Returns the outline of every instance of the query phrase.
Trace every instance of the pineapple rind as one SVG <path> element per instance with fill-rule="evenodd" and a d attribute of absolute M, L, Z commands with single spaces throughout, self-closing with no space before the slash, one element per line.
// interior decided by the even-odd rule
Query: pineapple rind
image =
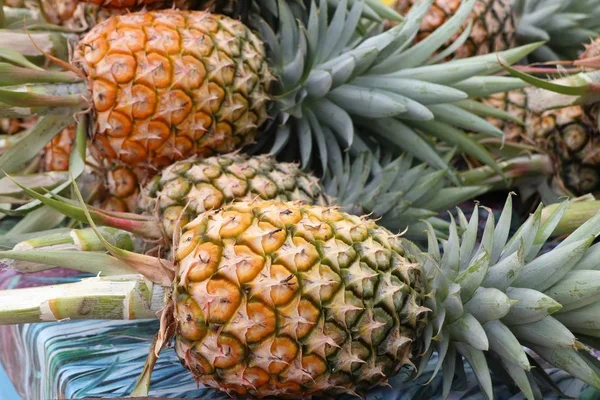
<path fill-rule="evenodd" d="M 229 152 L 252 141 L 257 129 L 267 118 L 267 104 L 269 100 L 269 85 L 272 79 L 265 57 L 263 45 L 253 32 L 240 22 L 227 17 L 201 12 L 162 10 L 114 16 L 94 27 L 77 45 L 73 62 L 84 70 L 88 78 L 95 114 L 94 135 L 91 147 L 104 158 L 154 170 L 195 154 L 208 155 L 215 152 Z"/>
<path fill-rule="evenodd" d="M 340 213 L 336 209 L 276 202 L 238 203 L 204 215 L 183 228 L 181 241 L 177 252 L 180 274 L 175 283 L 176 314 L 179 335 L 176 345 L 181 361 L 201 383 L 224 390 L 233 395 L 286 395 L 307 396 L 321 392 L 354 394 L 363 392 L 397 371 L 400 366 L 409 362 L 413 342 L 421 330 L 428 309 L 422 306 L 425 294 L 420 270 L 414 256 L 403 249 L 401 239 L 368 220 Z"/>
<path fill-rule="evenodd" d="M 193 158 L 177 162 L 164 170 L 143 187 L 139 200 L 139 209 L 149 215 L 159 212 L 167 236 L 172 237 L 175 219 L 181 215 L 184 222 L 205 211 L 217 209 L 233 201 L 271 200 L 302 201 L 314 205 L 334 205 L 351 214 L 358 215 L 370 214 L 379 220 L 379 224 L 391 230 L 407 230 L 406 234 L 412 238 L 422 238 L 425 227 L 420 220 L 424 219 L 439 223 L 436 217 L 438 212 L 486 191 L 485 186 L 466 186 L 456 190 L 445 188 L 448 183 L 441 172 L 432 170 L 423 165 L 413 166 L 413 158 L 405 155 L 381 167 L 365 154 L 357 158 L 351 166 L 347 162 L 344 170 L 334 177 L 327 177 L 320 183 L 315 177 L 300 170 L 298 164 L 277 162 L 273 157 L 264 155 L 249 157 L 243 154 L 230 154 L 203 159 Z M 446 197 L 434 207 L 427 207 L 435 201 L 435 194 Z M 439 234 L 444 237 L 443 229 L 439 226 Z"/>

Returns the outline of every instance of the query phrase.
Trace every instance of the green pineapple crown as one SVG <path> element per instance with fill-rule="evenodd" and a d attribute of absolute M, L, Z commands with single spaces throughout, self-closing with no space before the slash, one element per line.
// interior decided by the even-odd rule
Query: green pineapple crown
<path fill-rule="evenodd" d="M 415 363 L 418 371 L 422 371 L 434 352 L 439 356 L 434 375 L 441 371 L 443 375 L 443 395 L 448 396 L 455 375 L 462 366 L 461 357 L 471 365 L 483 391 L 492 399 L 491 373 L 512 380 L 528 399 L 534 399 L 538 383 L 547 378 L 535 360 L 524 349 L 523 345 L 548 362 L 595 387 L 600 388 L 600 363 L 591 353 L 590 347 L 598 344 L 600 312 L 597 301 L 600 297 L 599 245 L 591 245 L 599 233 L 600 214 L 589 220 L 559 245 L 545 254 L 537 255 L 561 218 L 568 203 L 561 203 L 543 223 L 541 207 L 510 237 L 512 202 L 510 196 L 496 224 L 494 215 L 489 214 L 483 230 L 479 230 L 479 215 L 477 207 L 469 220 L 459 210 L 457 223 L 452 220 L 449 239 L 439 242 L 432 228 L 428 232 L 429 243 L 426 253 L 404 238 L 398 238 L 398 244 L 413 263 L 402 268 L 420 268 L 424 277 L 423 283 L 413 282 L 418 286 L 423 285 L 424 303 L 407 304 L 402 313 L 413 326 L 421 326 L 411 355 L 407 355 L 402 363 Z M 110 242 L 102 237 L 99 242 L 105 244 L 113 255 L 97 252 L 70 252 L 78 259 L 72 263 L 89 272 L 102 270 L 108 277 L 98 277 L 49 289 L 24 289 L 0 292 L 0 323 L 38 322 L 49 317 L 81 319 L 91 318 L 114 319 L 147 318 L 163 306 L 160 299 L 164 292 L 160 285 L 169 286 L 171 281 L 155 269 L 160 265 L 169 266 L 168 260 L 154 262 L 152 257 L 131 253 L 113 246 L 116 231 L 105 230 L 101 234 L 109 236 Z M 384 278 L 377 292 L 377 301 L 392 304 L 394 293 L 387 293 Z M 49 265 L 57 260 L 53 250 L 40 250 L 41 254 Z M 366 319 L 364 330 L 375 329 L 379 322 Z M 388 346 L 401 346 L 404 339 L 391 337 Z M 43 304 L 53 304 L 53 314 L 41 313 Z M 89 304 L 90 295 L 97 306 L 88 308 L 77 306 L 80 301 Z M 12 258 L 16 251 L 1 252 L 1 257 Z M 149 281 L 130 274 L 135 271 L 143 273 Z M 458 235 L 458 227 L 464 228 L 462 235 Z M 15 295 L 26 302 L 15 301 Z M 127 302 L 116 301 L 127 297 Z"/>
<path fill-rule="evenodd" d="M 469 221 L 458 209 L 459 225 L 465 229 L 461 237 L 457 234 L 455 221 L 451 224 L 450 236 L 440 253 L 436 235 L 430 231 L 428 251 L 420 257 L 432 288 L 432 296 L 425 301 L 431 311 L 431 324 L 425 328 L 420 369 L 436 351 L 439 357 L 437 369 L 443 366 L 444 395 L 448 394 L 455 371 L 455 358 L 462 356 L 470 363 L 484 392 L 492 399 L 491 371 L 510 377 L 529 400 L 534 398 L 533 377 L 544 372 L 535 368 L 535 361 L 524 351 L 523 346 L 533 350 L 539 357 L 591 385 L 599 388 L 598 363 L 587 346 L 594 346 L 600 332 L 595 321 L 600 310 L 595 304 L 600 294 L 597 254 L 599 247 L 591 245 L 600 232 L 597 227 L 600 214 L 587 221 L 569 237 L 549 252 L 538 255 L 544 244 L 559 223 L 568 205 L 565 201 L 543 220 L 541 205 L 509 240 L 509 234 L 513 201 L 509 197 L 496 225 L 493 213 L 489 213 L 483 232 L 479 232 L 477 206 Z"/>
<path fill-rule="evenodd" d="M 341 0 L 332 16 L 328 14 L 327 1 L 321 0 L 318 8 L 312 0 L 310 6 L 299 10 L 289 7 L 285 1 L 279 1 L 280 18 L 277 32 L 264 21 L 254 22 L 269 50 L 272 68 L 279 81 L 274 104 L 273 134 L 263 136 L 252 151 L 267 151 L 288 159 L 300 160 L 303 167 L 310 166 L 313 160 L 319 160 L 319 166 L 323 172 L 342 162 L 340 154 L 347 149 L 355 156 L 361 152 L 370 150 L 370 143 L 376 141 L 398 152 L 407 152 L 436 169 L 448 169 L 448 165 L 433 144 L 438 141 L 452 145 L 500 171 L 491 155 L 464 131 L 475 132 L 501 138 L 504 133 L 481 118 L 499 111 L 468 100 L 525 85 L 517 80 L 486 76 L 501 70 L 496 54 L 437 64 L 458 47 L 462 38 L 441 53 L 435 54 L 459 28 L 475 4 L 474 0 L 464 1 L 455 15 L 432 35 L 417 44 L 412 43 L 422 21 L 433 2 L 427 0 L 414 7 L 401 23 L 382 33 L 383 25 L 378 23 L 365 24 L 361 16 L 364 3 Z M 541 45 L 535 44 L 500 53 L 499 57 L 508 63 L 516 62 Z"/>

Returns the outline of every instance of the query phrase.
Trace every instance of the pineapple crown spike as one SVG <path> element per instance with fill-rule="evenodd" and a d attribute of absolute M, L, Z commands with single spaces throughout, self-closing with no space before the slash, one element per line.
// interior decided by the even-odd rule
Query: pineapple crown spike
<path fill-rule="evenodd" d="M 522 350 L 523 343 L 547 361 L 592 385 L 598 387 L 600 379 L 594 371 L 597 361 L 587 364 L 591 358 L 585 351 L 581 352 L 580 342 L 591 345 L 598 334 L 596 330 L 581 330 L 581 318 L 568 318 L 564 311 L 584 308 L 593 302 L 600 291 L 600 286 L 593 283 L 594 289 L 577 299 L 567 290 L 572 289 L 572 281 L 584 275 L 600 277 L 595 264 L 590 262 L 597 252 L 596 247 L 589 247 L 599 234 L 600 213 L 591 218 L 561 244 L 549 252 L 538 256 L 543 245 L 559 223 L 568 203 L 564 202 L 542 221 L 542 206 L 537 209 L 509 240 L 512 201 L 509 197 L 497 223 L 493 214 L 489 213 L 478 247 L 476 243 L 479 221 L 478 205 L 469 220 L 458 210 L 458 225 L 464 229 L 462 235 L 458 234 L 456 222 L 452 219 L 449 239 L 442 242 L 444 251 L 440 253 L 435 233 L 430 228 L 428 249 L 421 261 L 435 296 L 424 303 L 433 311 L 430 316 L 434 330 L 425 330 L 423 357 L 420 365 L 424 366 L 435 350 L 439 356 L 437 371 L 448 357 L 462 356 L 471 364 L 483 391 L 491 398 L 492 394 L 489 366 L 498 362 L 528 399 L 533 399 L 533 388 L 526 378 L 530 373 L 531 358 Z M 448 393 L 454 370 L 443 369 L 444 393 Z M 483 303 L 494 304 L 487 308 Z"/>

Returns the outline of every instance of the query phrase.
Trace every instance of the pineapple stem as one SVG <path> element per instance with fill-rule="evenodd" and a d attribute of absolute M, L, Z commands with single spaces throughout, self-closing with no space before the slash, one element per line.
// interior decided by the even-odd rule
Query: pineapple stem
<path fill-rule="evenodd" d="M 550 156 L 537 154 L 535 155 L 518 157 L 499 163 L 499 166 L 503 172 L 506 180 L 497 174 L 493 169 L 488 166 L 483 166 L 459 173 L 459 177 L 464 185 L 470 186 L 477 185 L 493 185 L 497 189 L 506 189 L 515 185 L 515 181 L 529 177 L 536 176 L 548 176 L 554 174 L 554 169 Z"/>
<path fill-rule="evenodd" d="M 574 200 L 569 203 L 561 219 L 553 232 L 553 236 L 561 236 L 570 234 L 573 232 L 588 220 L 600 213 L 600 200 L 579 200 L 581 201 Z M 542 211 L 542 223 L 544 223 L 561 204 L 553 204 L 545 207 Z"/>
<path fill-rule="evenodd" d="M 44 248 L 46 247 L 63 245 L 68 244 L 74 244 L 73 239 L 70 232 L 58 232 L 49 235 L 33 238 L 19 243 L 13 248 L 16 250 L 24 250 Z"/>
<path fill-rule="evenodd" d="M 111 275 L 109 276 L 135 274 L 136 271 L 123 262 L 116 258 L 101 252 L 86 252 L 82 254 L 72 247 L 67 244 L 63 245 L 57 245 L 51 250 L 28 250 L 20 251 L 16 250 L 4 251 L 0 251 L 0 258 L 6 258 L 12 261 L 6 264 L 12 269 L 25 273 L 37 272 L 50 269 L 58 266 L 92 274 Z"/>
<path fill-rule="evenodd" d="M 129 275 L 111 278 L 98 277 L 84 279 L 78 282 L 65 284 L 31 288 L 6 290 L 0 291 L 0 324 L 14 324 L 83 319 L 101 319 L 124 320 L 155 318 L 164 305 L 165 289 L 149 282 L 139 275 Z"/>
<path fill-rule="evenodd" d="M 46 83 L 74 83 L 82 80 L 82 78 L 71 72 L 53 71 L 49 71 L 25 68 L 6 63 L 0 63 L 0 86 L 11 86 L 17 84 Z"/>

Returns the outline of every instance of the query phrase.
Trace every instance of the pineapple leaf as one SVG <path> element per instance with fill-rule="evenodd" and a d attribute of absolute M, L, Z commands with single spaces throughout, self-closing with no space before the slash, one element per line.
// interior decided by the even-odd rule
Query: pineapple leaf
<path fill-rule="evenodd" d="M 489 399 L 493 399 L 493 389 L 491 379 L 490 372 L 484 353 L 470 345 L 463 343 L 456 343 L 455 345 L 458 352 L 464 356 L 472 367 L 480 386 Z"/>
<path fill-rule="evenodd" d="M 383 76 L 372 76 L 368 75 L 357 77 L 351 81 L 352 84 L 367 88 L 374 88 L 389 91 L 414 100 L 423 105 L 446 103 L 452 103 L 469 98 L 467 94 L 455 88 L 429 82 L 399 78 L 391 80 Z"/>
<path fill-rule="evenodd" d="M 499 176 L 504 176 L 504 173 L 492 155 L 480 144 L 463 132 L 446 123 L 435 121 L 410 121 L 409 125 L 421 131 L 427 132 L 434 136 L 451 144 L 459 146 L 465 152 L 475 157 L 493 169 Z"/>
<path fill-rule="evenodd" d="M 471 98 L 478 98 L 487 97 L 496 93 L 500 93 L 523 88 L 529 86 L 527 83 L 519 79 L 509 77 L 497 76 L 479 76 L 466 79 L 453 85 L 453 88 L 460 90 L 467 94 Z"/>
<path fill-rule="evenodd" d="M 385 19 L 398 22 L 401 22 L 405 19 L 393 9 L 383 4 L 381 0 L 365 0 L 365 3 L 376 12 L 378 16 Z"/>
<path fill-rule="evenodd" d="M 499 359 L 504 369 L 510 376 L 510 377 L 522 392 L 527 400 L 536 400 L 529 380 L 526 373 L 520 366 L 515 364 L 502 358 Z"/>
<path fill-rule="evenodd" d="M 17 222 L 6 235 L 18 235 L 52 229 L 59 225 L 66 219 L 64 214 L 49 207 L 43 207 L 45 206 L 34 209 Z M 2 210 L 2 212 L 6 212 L 6 210 Z"/>
<path fill-rule="evenodd" d="M 0 57 L 15 64 L 28 69 L 40 71 L 45 71 L 40 67 L 31 62 L 19 52 L 11 49 L 0 48 Z"/>
<path fill-rule="evenodd" d="M 401 69 L 416 67 L 424 62 L 437 50 L 444 45 L 448 38 L 453 36 L 461 27 L 473 8 L 476 0 L 464 0 L 451 18 L 446 21 L 442 26 L 429 35 L 424 39 L 402 53 L 398 56 L 400 60 L 396 68 Z"/>
<path fill-rule="evenodd" d="M 452 44 L 441 51 L 436 55 L 430 58 L 424 65 L 429 65 L 436 64 L 455 53 L 460 47 L 464 45 L 469 38 L 471 34 L 473 25 L 473 21 L 469 20 L 466 27 L 462 31 L 462 32 L 458 38 L 452 42 Z"/>
<path fill-rule="evenodd" d="M 469 100 L 464 100 L 454 103 L 455 106 L 460 107 L 472 113 L 481 117 L 486 117 L 496 118 L 512 122 L 524 126 L 525 122 L 520 119 L 512 113 L 484 104 L 479 101 Z"/>
<path fill-rule="evenodd" d="M 439 104 L 437 105 L 431 105 L 428 107 L 433 113 L 437 121 L 462 128 L 468 131 L 476 132 L 480 132 L 487 135 L 500 138 L 504 138 L 504 132 L 487 121 L 486 120 L 456 106 L 449 104 Z"/>
<path fill-rule="evenodd" d="M 77 110 L 87 107 L 87 102 L 79 95 L 69 95 L 59 96 L 26 92 L 20 92 L 3 89 L 0 89 L 0 101 L 11 106 L 27 108 L 32 107 L 42 107 L 65 108 Z"/>
<path fill-rule="evenodd" d="M 5 63 L 0 62 L 0 86 L 9 86 L 25 84 L 40 83 L 72 83 L 81 81 L 80 77 L 71 72 L 49 71 L 27 68 L 20 67 Z"/>

